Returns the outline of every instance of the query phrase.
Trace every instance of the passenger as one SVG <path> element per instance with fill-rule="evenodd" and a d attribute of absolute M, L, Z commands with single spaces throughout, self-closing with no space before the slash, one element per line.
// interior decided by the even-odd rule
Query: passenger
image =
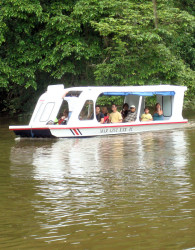
<path fill-rule="evenodd" d="M 109 115 L 108 112 L 108 110 L 106 106 L 105 106 L 103 107 L 102 108 L 102 112 L 104 115 L 105 116 Z"/>
<path fill-rule="evenodd" d="M 136 120 L 137 116 L 135 105 L 131 105 L 130 108 L 130 110 L 125 118 L 124 118 L 123 122 L 134 122 Z"/>
<path fill-rule="evenodd" d="M 109 115 L 109 121 L 112 123 L 121 123 L 122 122 L 122 118 L 121 113 L 117 111 L 117 106 L 114 104 L 113 104 L 111 109 L 112 109 L 113 112 Z"/>
<path fill-rule="evenodd" d="M 121 110 L 121 114 L 123 119 L 126 117 L 129 111 L 129 107 L 128 103 L 124 103 L 123 105 L 123 109 Z"/>
<path fill-rule="evenodd" d="M 56 117 L 53 123 L 55 125 L 59 125 L 58 120 Z"/>
<path fill-rule="evenodd" d="M 146 121 L 144 122 L 152 121 L 153 120 L 152 116 L 149 112 L 149 108 L 147 107 L 145 107 L 144 112 L 144 114 L 142 114 L 141 119 L 141 121 Z"/>
<path fill-rule="evenodd" d="M 61 125 L 66 125 L 68 120 L 68 112 L 69 114 L 68 110 L 65 109 L 63 112 L 62 116 L 61 117 L 58 121 L 58 124 Z"/>
<path fill-rule="evenodd" d="M 100 106 L 98 105 L 96 105 L 96 118 L 98 122 L 102 124 L 103 122 L 104 124 L 104 114 L 100 112 Z"/>
<path fill-rule="evenodd" d="M 109 114 L 106 106 L 102 107 L 102 112 L 104 115 L 104 123 L 109 123 Z"/>
<path fill-rule="evenodd" d="M 153 115 L 153 119 L 154 121 L 159 120 L 163 120 L 163 112 L 159 103 L 156 103 L 155 108 L 154 114 Z"/>

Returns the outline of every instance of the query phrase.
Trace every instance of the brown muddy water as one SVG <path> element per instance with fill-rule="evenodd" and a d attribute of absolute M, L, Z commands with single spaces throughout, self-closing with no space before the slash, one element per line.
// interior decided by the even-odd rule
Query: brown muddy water
<path fill-rule="evenodd" d="M 183 129 L 157 132 L 79 139 L 16 139 L 13 133 L 7 129 L 10 124 L 22 123 L 17 120 L 12 120 L 0 117 L 0 249 L 99 249 L 103 250 L 134 249 L 195 249 L 195 114 L 191 113 L 188 124 Z"/>

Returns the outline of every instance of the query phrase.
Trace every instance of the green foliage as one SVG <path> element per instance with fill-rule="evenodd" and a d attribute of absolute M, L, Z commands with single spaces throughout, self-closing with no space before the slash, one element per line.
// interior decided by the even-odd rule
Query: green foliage
<path fill-rule="evenodd" d="M 156 100 L 156 95 L 152 95 L 154 96 L 146 96 L 145 98 L 145 102 L 146 106 L 153 107 L 155 106 L 156 102 L 157 98 Z"/>
<path fill-rule="evenodd" d="M 98 22 L 92 20 L 92 24 L 98 33 L 108 40 L 102 54 L 102 59 L 103 63 L 98 63 L 95 73 L 97 80 L 102 83 L 115 84 L 119 82 L 124 85 L 133 84 L 139 85 L 152 83 L 179 84 L 183 84 L 191 78 L 194 80 L 194 72 L 192 71 L 194 63 L 192 59 L 194 59 L 194 48 L 193 50 L 194 39 L 192 33 L 194 29 L 194 17 L 185 12 L 179 10 L 168 4 L 163 1 L 158 1 L 158 18 L 159 28 L 154 30 L 153 19 L 152 5 L 151 1 L 145 1 L 141 4 L 136 4 L 126 1 L 125 11 L 120 15 L 117 13 L 112 13 L 112 17 L 107 17 L 103 18 Z M 189 51 L 191 54 L 190 66 L 184 59 L 187 61 Z M 190 43 L 185 39 L 189 37 L 192 39 Z M 184 42 L 188 47 L 183 49 Z M 187 69 L 188 74 L 185 73 Z"/>
<path fill-rule="evenodd" d="M 118 106 L 118 107 L 122 107 L 122 106 L 124 102 L 124 97 L 120 96 L 102 96 L 98 98 L 96 104 L 96 105 L 105 106 L 111 109 L 112 104 L 114 104 Z"/>
<path fill-rule="evenodd" d="M 130 0 L 41 0 L 0 0 L 0 91 L 5 99 L 10 95 L 13 100 L 1 100 L 1 107 L 18 111 L 23 111 L 23 99 L 33 102 L 32 92 L 39 94 L 51 82 L 64 82 L 66 86 L 89 84 L 104 85 L 133 85 L 156 84 L 171 84 L 184 85 L 188 86 L 187 100 L 193 100 L 195 93 L 195 52 L 194 45 L 195 41 L 194 32 L 195 23 L 194 12 L 194 0 L 160 0 L 156 1 L 157 19 L 155 24 L 153 0 L 142 0 L 138 1 Z"/>

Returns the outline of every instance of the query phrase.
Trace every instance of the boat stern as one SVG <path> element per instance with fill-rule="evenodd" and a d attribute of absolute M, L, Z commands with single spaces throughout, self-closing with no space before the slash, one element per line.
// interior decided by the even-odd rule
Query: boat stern
<path fill-rule="evenodd" d="M 14 132 L 16 136 L 23 137 L 40 138 L 51 138 L 56 137 L 51 134 L 49 127 L 39 127 L 33 128 L 30 126 L 9 126 L 9 130 Z"/>

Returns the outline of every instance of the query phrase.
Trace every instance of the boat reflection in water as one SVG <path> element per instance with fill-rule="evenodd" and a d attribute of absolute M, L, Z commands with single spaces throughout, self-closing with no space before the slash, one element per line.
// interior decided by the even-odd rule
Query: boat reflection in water
<path fill-rule="evenodd" d="M 47 140 L 19 141 L 11 150 L 12 174 L 17 176 L 21 163 L 27 167 L 20 169 L 20 173 L 33 182 L 33 188 L 38 194 L 31 203 L 36 214 L 35 218 L 43 230 L 35 237 L 47 241 L 65 241 L 71 244 L 81 244 L 86 240 L 91 245 L 96 237 L 102 238 L 103 233 L 107 236 L 103 239 L 117 239 L 118 235 L 126 237 L 132 237 L 132 247 L 140 237 L 148 239 L 148 235 L 143 232 L 149 231 L 158 240 L 163 235 L 169 234 L 167 227 L 171 227 L 173 231 L 184 226 L 187 231 L 192 229 L 190 225 L 185 224 L 190 221 L 191 208 L 184 210 L 183 206 L 190 202 L 191 184 L 190 174 L 187 169 L 188 160 L 188 147 L 185 129 L 166 132 L 134 134 L 125 136 L 121 135 L 96 138 L 59 140 L 55 141 Z M 174 241 L 180 235 L 175 234 L 173 238 L 170 237 L 170 242 Z M 178 222 L 173 224 L 173 219 Z"/>

